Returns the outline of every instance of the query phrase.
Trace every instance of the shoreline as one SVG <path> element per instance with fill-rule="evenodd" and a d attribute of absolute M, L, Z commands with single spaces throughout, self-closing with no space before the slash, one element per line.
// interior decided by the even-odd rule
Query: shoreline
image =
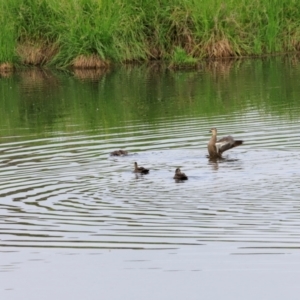
<path fill-rule="evenodd" d="M 177 64 L 173 64 L 168 61 L 160 60 L 156 60 L 125 62 L 118 62 L 102 61 L 100 57 L 98 57 L 94 54 L 90 57 L 86 57 L 82 55 L 74 59 L 73 63 L 64 67 L 58 67 L 54 65 L 44 64 L 37 64 L 19 63 L 13 64 L 12 62 L 8 62 L 0 63 L 0 73 L 9 73 L 20 70 L 28 68 L 50 69 L 55 69 L 59 70 L 68 69 L 74 71 L 74 72 L 99 70 L 104 72 L 116 67 L 127 66 L 138 66 L 149 65 L 150 67 L 153 65 L 159 65 L 166 69 L 174 70 L 189 69 L 201 69 L 203 65 L 214 63 L 226 64 L 227 62 L 240 61 L 251 59 L 268 59 L 274 57 L 286 57 L 291 56 L 300 57 L 300 53 L 296 51 L 292 52 L 287 52 L 266 54 L 256 55 L 252 55 L 233 57 L 209 58 L 198 59 L 195 63 L 191 64 L 186 64 L 182 63 Z"/>

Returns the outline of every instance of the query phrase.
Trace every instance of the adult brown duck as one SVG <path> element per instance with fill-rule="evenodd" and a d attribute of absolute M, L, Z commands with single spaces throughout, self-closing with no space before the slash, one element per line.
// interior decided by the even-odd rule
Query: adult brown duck
<path fill-rule="evenodd" d="M 149 169 L 147 169 L 143 167 L 138 167 L 138 165 L 136 161 L 134 164 L 134 171 L 133 171 L 134 173 L 147 174 L 149 173 Z"/>
<path fill-rule="evenodd" d="M 211 128 L 210 131 L 212 134 L 212 136 L 207 146 L 210 159 L 211 158 L 222 158 L 222 153 L 225 152 L 225 151 L 243 144 L 243 140 L 236 140 L 231 136 L 227 136 L 217 140 L 217 129 L 215 128 Z"/>
<path fill-rule="evenodd" d="M 116 150 L 112 152 L 109 154 L 112 156 L 124 156 L 128 155 L 128 152 L 124 150 Z"/>
<path fill-rule="evenodd" d="M 180 169 L 181 168 L 177 168 L 175 171 L 175 174 L 173 178 L 177 180 L 188 180 L 188 178 L 185 173 L 182 173 Z"/>

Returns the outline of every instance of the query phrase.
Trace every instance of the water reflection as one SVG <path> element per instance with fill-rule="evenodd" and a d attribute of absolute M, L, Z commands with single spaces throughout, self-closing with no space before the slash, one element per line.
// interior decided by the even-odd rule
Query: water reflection
<path fill-rule="evenodd" d="M 210 158 L 208 160 L 209 165 L 212 167 L 212 170 L 217 171 L 219 168 L 219 163 L 218 159 Z"/>
<path fill-rule="evenodd" d="M 3 96 L 0 100 L 2 109 L 0 113 L 3 131 L 10 131 L 3 135 L 22 135 L 24 130 L 51 135 L 53 131 L 68 131 L 77 130 L 78 122 L 87 130 L 98 130 L 99 125 L 109 133 L 118 128 L 122 131 L 134 124 L 134 120 L 141 120 L 145 124 L 149 123 L 153 125 L 161 118 L 175 119 L 180 116 L 191 115 L 195 117 L 214 119 L 219 116 L 219 122 L 224 122 L 221 118 L 231 119 L 254 108 L 259 112 L 294 120 L 298 120 L 299 108 L 297 99 L 300 89 L 297 81 L 299 68 L 292 62 L 293 58 L 250 61 L 229 61 L 208 63 L 199 71 L 171 71 L 164 69 L 142 67 L 138 68 L 124 68 L 107 72 L 91 70 L 86 72 L 76 70 L 73 78 L 63 73 L 33 69 L 19 72 L 8 78 L 3 78 L 0 86 Z"/>

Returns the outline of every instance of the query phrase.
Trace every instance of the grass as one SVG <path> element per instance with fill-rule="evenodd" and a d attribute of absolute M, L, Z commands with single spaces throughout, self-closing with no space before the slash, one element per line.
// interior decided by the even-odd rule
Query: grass
<path fill-rule="evenodd" d="M 166 0 L 114 0 L 0 0 L 0 23 L 2 30 L 0 37 L 0 63 L 39 65 L 49 64 L 59 67 L 75 66 L 79 68 L 106 68 L 113 62 L 128 62 L 158 60 L 169 61 L 171 66 L 179 65 L 190 66 L 204 58 L 213 58 L 253 56 L 300 50 L 300 2 L 295 0 L 181 0 L 170 1 Z"/>
<path fill-rule="evenodd" d="M 7 4 L 4 0 L 0 0 L 0 25 L 1 29 L 0 40 L 0 67 L 1 65 L 3 69 L 7 64 L 16 63 L 15 47 L 17 40 L 17 34 L 15 31 L 15 26 L 12 17 L 12 15 L 8 14 L 9 15 L 4 14 L 5 10 L 8 10 Z"/>
<path fill-rule="evenodd" d="M 175 47 L 174 51 L 173 56 L 171 59 L 169 67 L 171 68 L 186 67 L 196 67 L 198 63 L 198 60 L 195 58 L 187 54 L 185 50 L 183 48 L 179 47 Z"/>

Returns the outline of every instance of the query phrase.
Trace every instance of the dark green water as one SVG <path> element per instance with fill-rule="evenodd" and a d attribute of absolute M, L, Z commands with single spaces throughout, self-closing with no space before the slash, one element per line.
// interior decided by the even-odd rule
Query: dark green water
<path fill-rule="evenodd" d="M 165 71 L 154 67 L 126 68 L 111 71 L 105 74 L 95 71 L 79 72 L 71 75 L 40 70 L 27 70 L 8 77 L 2 77 L 0 86 L 1 98 L 1 126 L 2 136 L 7 137 L 14 135 L 21 135 L 27 139 L 26 132 L 40 137 L 57 136 L 57 130 L 69 134 L 78 130 L 99 133 L 99 130 L 109 133 L 121 132 L 128 130 L 128 126 L 139 123 L 155 128 L 159 120 L 176 120 L 181 117 L 201 119 L 208 123 L 208 128 L 213 119 L 218 118 L 221 122 L 225 115 L 228 119 L 233 119 L 238 115 L 243 116 L 250 110 L 254 110 L 263 115 L 271 115 L 290 122 L 299 120 L 299 99 L 300 86 L 298 80 L 300 66 L 291 59 L 262 60 L 223 63 L 217 62 L 206 65 L 199 71 Z"/>
<path fill-rule="evenodd" d="M 263 292 L 267 299 L 294 299 L 299 294 L 300 188 L 300 65 L 296 58 L 278 58 L 273 59 L 204 64 L 198 71 L 170 71 L 158 66 L 121 68 L 105 73 L 94 71 L 68 73 L 29 69 L 11 74 L 1 74 L 0 87 L 0 253 L 0 299 L 23 299 L 24 292 L 31 299 L 61 299 L 62 295 L 78 299 L 99 299 L 99 292 L 108 299 L 199 299 L 199 292 L 206 299 L 255 299 Z M 220 137 L 229 134 L 244 141 L 244 145 L 226 152 L 224 161 L 211 162 L 206 158 L 210 127 L 217 127 Z M 150 175 L 138 176 L 132 172 L 134 161 L 150 169 Z M 172 179 L 177 166 L 190 177 L 187 182 L 177 183 Z M 109 152 L 124 148 L 130 155 L 123 157 L 110 157 Z M 117 281 L 120 289 L 113 288 Z"/>

